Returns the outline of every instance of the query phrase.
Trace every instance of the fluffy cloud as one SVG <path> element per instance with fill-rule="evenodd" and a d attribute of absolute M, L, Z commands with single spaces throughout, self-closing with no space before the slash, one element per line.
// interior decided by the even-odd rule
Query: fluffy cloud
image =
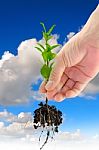
<path fill-rule="evenodd" d="M 10 139 L 16 139 L 20 140 L 21 138 L 25 138 L 26 141 L 27 138 L 27 136 L 30 141 L 31 139 L 31 137 L 35 136 L 35 132 L 33 128 L 33 118 L 32 113 L 28 112 L 26 113 L 22 112 L 17 115 L 13 115 L 15 114 L 9 112 L 6 110 L 2 111 L 4 112 L 0 112 L 0 141 L 4 136 L 4 138 L 9 140 Z"/>
<path fill-rule="evenodd" d="M 5 150 L 7 145 L 10 146 L 10 150 L 14 149 L 14 147 L 16 148 L 15 150 L 19 149 L 19 150 L 23 149 L 27 150 L 28 149 L 32 150 L 32 148 L 39 149 L 40 144 L 38 140 L 39 136 L 41 132 L 41 129 L 35 131 L 35 130 L 33 127 L 32 118 L 32 114 L 29 112 L 26 113 L 22 112 L 21 112 L 17 115 L 14 114 L 7 111 L 7 110 L 3 110 L 5 111 L 0 112 L 0 147 L 4 150 Z M 99 147 L 99 134 L 97 134 L 91 137 L 90 138 L 83 134 L 82 133 L 80 129 L 77 129 L 77 130 L 69 132 L 68 131 L 62 132 L 64 131 L 59 131 L 59 133 L 54 136 L 53 142 L 50 138 L 44 149 L 57 149 L 59 150 L 60 148 L 64 150 L 64 147 L 70 150 L 82 150 L 86 148 L 86 146 L 88 150 L 90 150 L 94 148 L 94 150 L 98 150 L 97 147 L 98 145 Z M 45 132 L 43 137 L 42 135 L 42 143 L 45 139 L 44 138 L 46 133 Z M 29 121 L 28 123 L 26 122 Z M 5 143 L 6 141 L 6 145 Z M 18 146 L 19 144 L 19 148 Z"/>
<path fill-rule="evenodd" d="M 37 138 L 36 134 L 37 132 L 39 136 L 39 130 L 41 133 L 41 129 L 38 129 L 36 132 L 35 129 L 33 127 L 33 118 L 32 113 L 28 112 L 26 113 L 22 112 L 17 115 L 13 115 L 15 114 L 8 112 L 9 111 L 5 110 L 1 112 L 0 113 L 0 138 L 3 139 L 1 138 L 5 135 L 6 140 L 7 138 L 10 139 L 8 138 L 17 139 L 17 137 L 20 141 L 22 139 L 27 140 L 27 137 L 30 142 L 32 137 L 33 139 L 35 136 L 35 140 Z M 78 141 L 76 140 L 81 140 L 82 138 L 82 136 L 80 131 L 79 129 L 73 133 L 69 132 L 62 132 L 60 131 L 58 135 L 56 135 L 55 139 L 58 141 L 64 140 L 63 141 L 67 140 L 70 141 L 74 140 Z"/>
<path fill-rule="evenodd" d="M 18 48 L 18 55 L 16 56 L 9 57 L 10 53 L 9 55 L 8 51 L 6 55 L 10 58 L 4 61 L 4 59 L 1 67 L 0 70 L 0 104 L 4 105 L 8 104 L 12 104 L 21 103 L 27 102 L 30 95 L 30 85 L 37 80 L 39 76 L 39 72 L 41 65 L 41 57 L 39 52 L 35 50 L 34 45 L 35 47 L 37 42 L 36 39 L 30 39 L 32 40 L 27 40 L 21 43 L 19 47 Z M 3 57 L 5 57 L 4 55 Z"/>
<path fill-rule="evenodd" d="M 46 95 L 41 93 L 38 91 L 34 91 L 32 97 L 32 98 L 36 100 L 43 101 L 44 100 L 45 102 Z"/>
<path fill-rule="evenodd" d="M 25 103 L 29 101 L 29 97 L 33 94 L 33 91 L 31 91 L 31 84 L 36 83 L 39 78 L 41 78 L 40 73 L 40 69 L 43 63 L 43 60 L 39 51 L 37 51 L 35 47 L 37 43 L 37 40 L 35 39 L 30 39 L 25 41 L 24 41 L 19 45 L 18 50 L 18 54 L 19 55 L 15 56 L 7 51 L 8 52 L 5 52 L 0 61 L 0 104 L 3 105 L 7 105 L 16 104 Z M 49 42 L 51 44 L 57 44 L 58 35 L 54 35 L 54 36 Z M 44 43 L 44 39 L 43 39 L 39 41 L 42 43 Z M 55 48 L 56 53 L 59 49 L 60 48 Z"/>
<path fill-rule="evenodd" d="M 33 119 L 32 114 L 30 112 L 26 113 L 22 112 L 17 115 L 12 114 L 14 113 L 9 112 L 5 109 L 4 111 L 0 112 L 0 120 L 4 120 L 2 121 L 10 123 L 16 122 L 19 123 L 27 123 L 28 121 L 32 121 Z"/>
<path fill-rule="evenodd" d="M 8 110 L 3 110 L 5 111 L 0 112 L 0 138 L 5 135 L 5 137 L 10 138 L 16 139 L 17 138 L 26 140 L 28 136 L 28 140 L 31 140 L 31 137 L 34 137 L 34 135 L 36 139 L 38 137 L 34 134 L 36 133 L 40 131 L 40 133 L 42 129 L 38 129 L 38 131 L 35 131 L 34 127 L 33 129 L 33 118 L 32 113 L 28 112 L 27 113 L 21 112 L 20 113 L 16 115 L 12 113 L 7 111 Z M 58 141 L 62 141 L 60 140 L 66 141 L 64 140 L 72 141 L 76 141 L 81 140 L 83 139 L 82 135 L 80 131 L 80 129 L 77 129 L 76 131 L 72 133 L 73 132 L 61 132 L 60 130 L 59 134 L 56 134 L 55 139 Z"/>
<path fill-rule="evenodd" d="M 37 40 L 35 39 L 31 39 L 24 41 L 19 45 L 18 50 L 18 55 L 16 55 L 16 56 L 7 51 L 5 52 L 0 61 L 0 105 L 11 105 L 15 104 L 26 103 L 28 102 L 30 97 L 33 97 L 31 98 L 42 100 L 44 97 L 45 96 L 41 94 L 36 91 L 31 90 L 31 85 L 37 82 L 39 78 L 43 79 L 42 78 L 40 74 L 40 69 L 43 63 L 43 61 L 40 52 L 35 49 L 36 43 L 37 45 Z M 87 98 L 92 98 L 92 94 L 94 94 L 99 93 L 99 74 L 93 81 L 89 83 L 85 90 L 84 90 L 82 94 L 85 98 L 87 94 Z M 59 36 L 56 33 L 53 38 L 48 42 L 52 45 L 57 44 Z M 74 32 L 70 32 L 67 36 L 68 40 L 69 39 L 75 34 Z M 61 45 L 60 47 L 55 49 L 54 52 L 58 53 L 61 48 Z M 38 42 L 41 42 L 43 45 L 44 43 L 44 39 L 42 39 Z"/>
<path fill-rule="evenodd" d="M 25 141 L 29 141 L 27 142 L 35 141 L 37 142 L 42 129 L 40 128 L 37 130 L 36 131 L 33 127 L 33 121 L 32 114 L 29 112 L 26 113 L 22 112 L 17 115 L 13 115 L 15 114 L 8 112 L 7 110 L 3 110 L 5 111 L 0 112 L 0 141 L 9 140 L 14 139 L 12 140 Z M 59 134 L 56 134 L 55 137 L 56 142 L 73 141 L 79 141 L 83 140 L 83 137 L 80 131 L 80 129 L 78 129 L 74 132 L 61 132 L 60 130 Z M 42 138 L 44 141 L 44 136 Z M 44 134 L 45 136 L 45 133 Z"/>
<path fill-rule="evenodd" d="M 99 94 L 99 73 L 88 85 L 85 89 L 84 92 L 85 94 L 89 93 L 90 94 Z"/>
<path fill-rule="evenodd" d="M 78 96 L 83 97 L 89 100 L 95 100 L 96 99 L 96 95 L 99 94 L 99 73 L 86 87 L 83 91 L 83 92 Z"/>
<path fill-rule="evenodd" d="M 58 136 L 57 134 L 57 140 L 62 141 L 79 141 L 84 139 L 82 134 L 81 133 L 80 129 L 78 129 L 74 132 L 60 132 Z"/>
<path fill-rule="evenodd" d="M 72 38 L 75 34 L 75 32 L 70 32 L 67 36 L 67 38 L 68 40 Z"/>

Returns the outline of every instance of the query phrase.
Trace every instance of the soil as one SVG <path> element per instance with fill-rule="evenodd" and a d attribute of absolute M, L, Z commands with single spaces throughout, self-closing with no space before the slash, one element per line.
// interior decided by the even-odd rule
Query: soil
<path fill-rule="evenodd" d="M 39 142 L 40 142 L 42 134 L 44 131 L 45 128 L 47 130 L 46 137 L 44 144 L 40 147 L 40 150 L 41 150 L 48 141 L 48 140 L 51 135 L 52 140 L 55 132 L 58 133 L 58 128 L 61 123 L 62 125 L 62 120 L 63 120 L 62 116 L 62 112 L 59 110 L 53 105 L 52 106 L 48 105 L 48 100 L 46 96 L 46 102 L 44 105 L 41 101 L 38 105 L 39 105 L 39 108 L 34 111 L 34 122 L 33 120 L 34 125 L 34 129 L 36 129 L 40 127 L 43 127 L 43 129 L 39 138 Z M 51 133 L 52 131 L 53 135 Z"/>

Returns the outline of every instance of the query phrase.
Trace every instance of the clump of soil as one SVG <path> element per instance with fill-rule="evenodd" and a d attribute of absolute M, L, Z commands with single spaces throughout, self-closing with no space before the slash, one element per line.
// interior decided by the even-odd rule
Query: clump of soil
<path fill-rule="evenodd" d="M 46 134 L 46 138 L 44 143 L 41 147 L 40 150 L 42 149 L 47 142 L 52 131 L 53 135 L 51 136 L 52 140 L 55 132 L 59 133 L 58 132 L 58 128 L 60 124 L 61 124 L 63 119 L 62 116 L 62 112 L 59 110 L 53 105 L 52 106 L 48 105 L 48 100 L 46 97 L 46 103 L 44 104 L 41 102 L 39 105 L 38 103 L 39 107 L 39 108 L 34 111 L 34 119 L 33 124 L 34 122 L 34 128 L 37 129 L 39 127 L 43 127 L 43 129 L 39 138 L 39 142 L 41 138 L 41 136 L 42 134 L 45 128 L 46 128 L 47 132 Z"/>

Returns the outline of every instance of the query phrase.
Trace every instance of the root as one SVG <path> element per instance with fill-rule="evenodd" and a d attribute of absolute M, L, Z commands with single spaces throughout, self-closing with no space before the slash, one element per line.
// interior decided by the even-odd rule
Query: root
<path fill-rule="evenodd" d="M 47 131 L 47 135 L 46 139 L 44 143 L 41 147 L 40 150 L 42 150 L 43 146 L 44 147 L 48 140 L 50 133 L 50 131 Z"/>
<path fill-rule="evenodd" d="M 40 150 L 42 150 L 42 149 L 48 141 L 49 137 L 53 140 L 54 138 L 55 133 L 58 133 L 58 127 L 62 122 L 62 112 L 59 110 L 53 105 L 52 106 L 48 105 L 48 100 L 46 96 L 46 101 L 44 105 L 42 102 L 39 104 L 38 103 L 39 107 L 39 108 L 34 111 L 34 119 L 33 124 L 34 122 L 34 128 L 37 129 L 39 127 L 43 127 L 43 128 L 39 137 L 39 143 L 41 140 L 41 138 L 44 131 L 47 131 L 46 136 L 45 142 L 44 143 L 41 147 Z"/>
<path fill-rule="evenodd" d="M 40 142 L 42 134 L 43 134 L 43 129 L 39 137 L 39 142 Z"/>

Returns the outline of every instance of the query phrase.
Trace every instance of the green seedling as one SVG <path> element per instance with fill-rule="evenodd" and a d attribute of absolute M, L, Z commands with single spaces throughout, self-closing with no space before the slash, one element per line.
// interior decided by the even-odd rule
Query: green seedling
<path fill-rule="evenodd" d="M 45 46 L 39 43 L 36 44 L 39 46 L 34 47 L 39 51 L 40 51 L 41 54 L 44 61 L 44 63 L 40 71 L 40 72 L 44 79 L 48 80 L 50 75 L 50 73 L 52 69 L 53 62 L 51 63 L 50 63 L 56 56 L 56 52 L 55 54 L 52 50 L 61 45 L 57 44 L 55 45 L 51 45 L 48 43 L 51 38 L 53 38 L 53 36 L 51 34 L 55 26 L 54 24 L 48 31 L 47 31 L 45 27 L 44 23 L 41 22 L 40 24 L 42 25 L 44 31 L 42 31 L 43 38 L 45 41 Z"/>
<path fill-rule="evenodd" d="M 39 105 L 38 103 L 39 107 L 39 108 L 34 111 L 34 128 L 37 129 L 38 127 L 42 127 L 43 129 L 39 138 L 39 143 L 41 139 L 41 136 L 45 130 L 46 132 L 47 130 L 45 142 L 44 143 L 40 148 L 40 150 L 42 149 L 47 142 L 50 136 L 53 140 L 54 133 L 57 133 L 58 131 L 58 127 L 62 122 L 62 112 L 56 108 L 56 107 L 52 105 L 53 106 L 48 105 L 48 99 L 46 96 L 46 103 L 44 104 L 41 102 Z M 53 49 L 61 45 L 58 44 L 54 45 L 50 45 L 49 42 L 50 39 L 53 38 L 52 34 L 53 28 L 54 30 L 55 25 L 54 25 L 47 31 L 45 26 L 44 23 L 41 22 L 40 24 L 42 25 L 43 29 L 42 33 L 44 41 L 45 41 L 45 44 L 43 45 L 39 42 L 38 42 L 36 47 L 35 48 L 41 53 L 44 63 L 40 71 L 40 72 L 44 79 L 48 81 L 52 68 L 54 61 L 51 61 L 56 57 L 56 53 L 53 52 Z M 50 126 L 50 131 L 49 129 Z"/>

